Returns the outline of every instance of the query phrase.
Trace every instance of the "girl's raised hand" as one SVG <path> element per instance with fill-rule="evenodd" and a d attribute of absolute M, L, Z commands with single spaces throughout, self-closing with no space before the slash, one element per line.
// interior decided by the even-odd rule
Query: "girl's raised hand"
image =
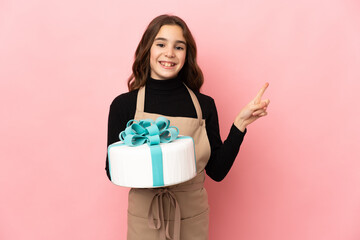
<path fill-rule="evenodd" d="M 267 115 L 267 108 L 270 102 L 270 100 L 269 99 L 261 100 L 262 97 L 265 91 L 269 85 L 269 83 L 265 83 L 265 84 L 260 90 L 254 99 L 249 102 L 240 112 L 235 119 L 234 124 L 240 131 L 244 132 L 246 127 L 253 122 L 259 118 Z"/>

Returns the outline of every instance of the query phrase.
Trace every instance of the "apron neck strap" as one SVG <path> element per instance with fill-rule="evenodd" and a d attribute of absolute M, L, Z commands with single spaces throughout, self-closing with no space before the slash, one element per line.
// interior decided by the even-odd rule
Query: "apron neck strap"
<path fill-rule="evenodd" d="M 202 111 L 198 100 L 196 96 L 193 91 L 184 84 L 188 91 L 190 95 L 196 111 L 197 117 L 199 121 L 200 126 L 201 125 L 203 124 L 202 117 Z M 140 112 L 144 112 L 145 94 L 145 85 L 138 90 L 136 109 L 136 110 Z"/>
<path fill-rule="evenodd" d="M 138 90 L 137 101 L 136 107 L 136 111 L 143 112 L 144 112 L 144 108 L 145 96 L 145 86 L 142 87 Z"/>
<path fill-rule="evenodd" d="M 200 126 L 201 125 L 203 124 L 202 117 L 202 111 L 198 100 L 196 96 L 193 91 L 184 84 L 188 91 L 190 95 L 195 108 L 196 112 L 199 122 Z"/>

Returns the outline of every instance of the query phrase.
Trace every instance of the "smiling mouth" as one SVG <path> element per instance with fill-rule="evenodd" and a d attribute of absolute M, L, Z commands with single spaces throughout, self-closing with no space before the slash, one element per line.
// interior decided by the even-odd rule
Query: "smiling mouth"
<path fill-rule="evenodd" d="M 168 67 L 172 67 L 176 65 L 176 64 L 171 62 L 167 62 L 159 61 L 159 63 L 163 66 Z"/>

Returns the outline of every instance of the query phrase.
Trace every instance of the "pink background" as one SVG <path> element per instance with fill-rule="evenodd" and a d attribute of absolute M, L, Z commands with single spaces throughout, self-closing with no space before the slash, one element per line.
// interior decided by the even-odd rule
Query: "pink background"
<path fill-rule="evenodd" d="M 125 81 L 131 72 L 133 54 L 143 32 L 150 20 L 161 13 L 172 13 L 180 16 L 187 22 L 197 41 L 199 53 L 199 63 L 205 73 L 205 83 L 202 92 L 215 98 L 220 118 L 221 136 L 225 138 L 236 114 L 257 92 L 266 80 L 271 84 L 264 96 L 271 99 L 268 116 L 251 125 L 235 164 L 226 179 L 219 184 L 207 178 L 211 214 L 210 239 L 283 240 L 360 240 L 360 130 L 359 93 L 360 87 L 360 6 L 358 1 L 343 0 L 315 1 L 258 0 L 254 1 L 138 1 L 62 0 L 2 0 L 0 4 L 0 80 L 1 95 L 0 154 L 0 239 L 55 240 L 66 239 L 109 240 L 126 239 L 127 189 L 115 186 L 107 179 L 104 169 L 106 150 L 107 118 L 109 105 L 114 97 L 127 90 Z"/>

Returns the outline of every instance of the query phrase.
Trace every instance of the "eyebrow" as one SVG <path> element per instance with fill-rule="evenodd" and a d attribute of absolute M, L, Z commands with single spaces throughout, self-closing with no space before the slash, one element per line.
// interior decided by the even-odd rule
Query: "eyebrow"
<path fill-rule="evenodd" d="M 168 39 L 160 37 L 158 39 L 157 37 L 154 41 L 158 40 L 167 41 L 168 41 Z M 181 43 L 185 45 L 186 45 L 186 42 L 181 40 L 177 40 L 176 43 Z"/>

